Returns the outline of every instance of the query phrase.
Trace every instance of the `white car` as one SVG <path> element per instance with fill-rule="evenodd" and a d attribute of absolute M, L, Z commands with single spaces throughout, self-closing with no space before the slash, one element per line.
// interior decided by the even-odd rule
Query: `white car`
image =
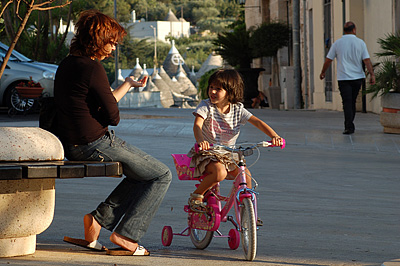
<path fill-rule="evenodd" d="M 4 72 L 0 80 L 0 106 L 12 108 L 18 112 L 22 112 L 27 111 L 35 105 L 35 99 L 21 99 L 18 95 L 15 88 L 19 83 L 29 81 L 31 76 L 34 82 L 39 82 L 44 89 L 42 95 L 44 97 L 52 97 L 53 95 L 55 73 L 56 73 L 58 66 L 54 64 L 50 64 L 34 61 L 28 58 L 15 50 L 13 50 Z M 8 50 L 8 46 L 0 42 L 0 66 L 3 62 L 3 60 Z"/>

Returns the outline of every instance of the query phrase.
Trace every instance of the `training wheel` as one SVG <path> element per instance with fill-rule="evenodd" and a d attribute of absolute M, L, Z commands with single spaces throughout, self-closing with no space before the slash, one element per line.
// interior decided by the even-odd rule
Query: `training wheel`
<path fill-rule="evenodd" d="M 229 244 L 230 249 L 234 250 L 238 248 L 240 243 L 240 235 L 238 231 L 239 230 L 233 229 L 232 228 L 229 232 L 228 244 Z"/>
<path fill-rule="evenodd" d="M 162 231 L 162 244 L 165 246 L 170 246 L 172 242 L 173 237 L 173 233 L 172 228 L 171 226 L 164 226 L 163 230 Z"/>

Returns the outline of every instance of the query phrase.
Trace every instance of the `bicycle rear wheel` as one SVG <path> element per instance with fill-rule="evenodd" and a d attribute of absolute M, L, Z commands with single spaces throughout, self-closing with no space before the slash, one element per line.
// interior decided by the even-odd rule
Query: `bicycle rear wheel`
<path fill-rule="evenodd" d="M 249 198 L 244 198 L 242 204 L 240 211 L 241 221 L 241 239 L 242 245 L 245 255 L 246 260 L 253 261 L 256 255 L 257 241 L 257 235 L 256 222 L 254 210 L 252 202 Z"/>
<path fill-rule="evenodd" d="M 213 237 L 214 232 L 213 231 L 209 231 L 196 229 L 190 229 L 190 237 L 192 242 L 196 248 L 201 249 L 205 249 L 210 243 Z"/>

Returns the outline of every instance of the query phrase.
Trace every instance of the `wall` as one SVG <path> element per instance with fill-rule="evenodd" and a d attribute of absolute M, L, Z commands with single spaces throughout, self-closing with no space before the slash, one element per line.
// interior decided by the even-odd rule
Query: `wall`
<path fill-rule="evenodd" d="M 172 36 L 177 37 L 177 38 L 182 37 L 182 33 L 183 31 L 183 36 L 188 37 L 190 36 L 190 22 L 180 22 L 158 21 L 150 21 L 146 22 L 127 23 L 125 26 L 130 35 L 134 38 L 145 38 L 154 39 L 154 30 L 150 26 L 156 27 L 156 32 L 157 40 L 161 41 L 166 42 L 166 37 L 172 33 Z"/>
<path fill-rule="evenodd" d="M 373 64 L 378 62 L 378 58 L 374 54 L 380 51 L 379 45 L 377 42 L 378 38 L 384 38 L 386 34 L 393 31 L 394 20 L 393 16 L 392 7 L 392 1 L 366 0 L 365 4 L 364 25 L 365 23 L 364 32 L 364 41 L 366 42 L 371 59 Z M 376 98 L 371 103 L 371 95 L 367 95 L 367 111 L 378 113 L 381 111 L 381 102 L 380 98 Z"/>

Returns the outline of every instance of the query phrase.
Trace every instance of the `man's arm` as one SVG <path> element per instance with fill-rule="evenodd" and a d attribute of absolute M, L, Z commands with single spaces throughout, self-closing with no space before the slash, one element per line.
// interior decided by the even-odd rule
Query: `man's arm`
<path fill-rule="evenodd" d="M 374 85 L 375 83 L 375 77 L 372 65 L 370 58 L 367 58 L 363 60 L 364 63 L 370 75 L 370 85 Z"/>
<path fill-rule="evenodd" d="M 321 80 L 325 78 L 325 73 L 328 68 L 330 65 L 332 61 L 331 59 L 327 58 L 326 58 L 322 69 L 320 74 L 320 78 Z"/>

